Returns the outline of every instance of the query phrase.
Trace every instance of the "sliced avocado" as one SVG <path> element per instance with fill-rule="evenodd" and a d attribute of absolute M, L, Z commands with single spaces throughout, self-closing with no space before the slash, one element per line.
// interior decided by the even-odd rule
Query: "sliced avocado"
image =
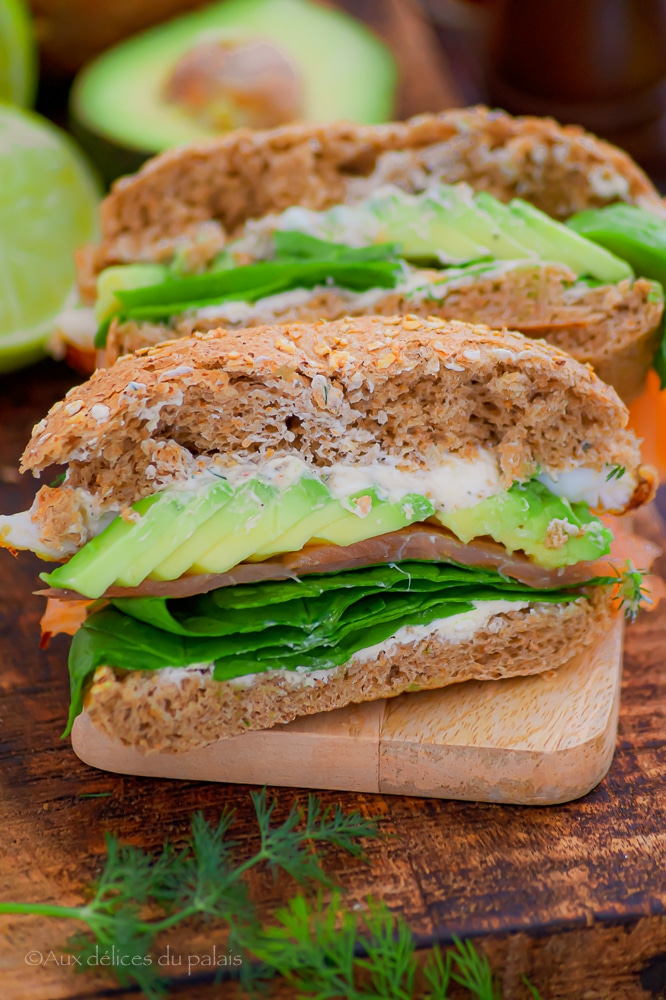
<path fill-rule="evenodd" d="M 489 252 L 485 246 L 463 230 L 441 202 L 432 198 L 414 197 L 397 190 L 380 194 L 370 199 L 363 208 L 376 222 L 376 242 L 398 243 L 405 258 L 412 261 L 437 259 L 442 263 L 453 264 L 470 262 L 488 256 Z"/>
<path fill-rule="evenodd" d="M 628 263 L 546 215 L 530 204 L 519 199 L 513 199 L 508 207 L 510 211 L 525 223 L 534 239 L 539 256 L 544 260 L 552 259 L 567 265 L 579 276 L 588 275 L 606 284 L 611 284 L 633 277 L 633 272 Z M 537 244 L 542 240 L 541 249 Z"/>
<path fill-rule="evenodd" d="M 118 291 L 148 287 L 166 281 L 170 272 L 167 267 L 158 264 L 137 263 L 129 265 L 118 265 L 104 269 L 97 278 L 97 296 L 94 308 L 96 322 L 101 323 L 120 308 L 120 303 L 115 294 Z"/>
<path fill-rule="evenodd" d="M 274 503 L 278 495 L 277 488 L 269 486 L 258 479 L 254 478 L 235 488 L 230 501 L 199 527 L 195 533 L 157 565 L 150 573 L 150 578 L 160 580 L 173 580 L 188 572 L 197 560 L 212 549 L 236 535 L 243 537 L 260 522 L 267 507 Z"/>
<path fill-rule="evenodd" d="M 89 598 L 98 598 L 134 563 L 138 564 L 146 552 L 153 553 L 156 545 L 163 537 L 171 538 L 177 518 L 185 514 L 192 499 L 192 493 L 172 490 L 154 494 L 139 501 L 131 507 L 138 519 L 132 520 L 117 516 L 101 534 L 92 539 L 66 563 L 49 574 L 42 574 L 41 579 L 55 587 L 74 590 Z M 215 499 L 222 498 L 223 490 L 215 492 Z"/>
<path fill-rule="evenodd" d="M 439 242 L 439 217 L 449 226 L 453 226 L 481 246 L 489 257 L 499 260 L 536 259 L 536 254 L 527 245 L 523 244 L 512 234 L 504 232 L 493 218 L 478 205 L 474 201 L 471 195 L 465 196 L 464 187 L 443 186 L 431 194 L 423 203 L 423 211 L 426 217 L 432 219 L 430 233 L 435 246 L 441 249 L 446 255 L 447 245 Z M 439 257 L 444 262 L 446 257 Z"/>
<path fill-rule="evenodd" d="M 220 479 L 193 495 L 184 494 L 185 503 L 184 507 L 176 511 L 173 519 L 161 533 L 154 538 L 152 544 L 141 547 L 126 569 L 116 577 L 116 585 L 128 587 L 136 587 L 160 564 L 190 538 L 214 513 L 225 509 L 229 504 L 233 495 L 233 489 L 227 481 Z"/>
<path fill-rule="evenodd" d="M 370 123 L 392 118 L 397 72 L 392 54 L 363 24 L 341 11 L 304 0 L 225 0 L 148 30 L 103 53 L 78 75 L 71 93 L 70 112 L 73 129 L 108 180 L 139 165 L 146 157 L 168 148 L 202 140 L 221 132 L 179 104 L 167 100 L 168 86 L 179 63 L 196 49 L 215 43 L 238 46 L 253 41 L 269 43 L 291 63 L 299 83 L 301 120 L 327 122 L 341 119 Z M 234 110 L 232 99 L 227 129 L 253 123 L 245 118 L 249 102 L 239 101 Z"/>
<path fill-rule="evenodd" d="M 250 561 L 256 561 L 281 553 L 298 551 L 314 538 L 322 530 L 345 516 L 347 512 L 340 502 L 330 497 L 328 501 L 295 524 L 286 532 L 259 549 L 250 557 Z"/>
<path fill-rule="evenodd" d="M 566 225 L 585 238 L 603 247 L 629 263 L 637 275 L 658 281 L 666 286 L 666 219 L 656 216 L 637 206 L 623 203 L 617 203 L 601 209 L 589 209 L 576 214 L 567 221 Z"/>
<path fill-rule="evenodd" d="M 539 565 L 549 569 L 597 559 L 609 552 L 613 535 L 589 510 L 585 503 L 572 503 L 551 493 L 546 487 L 536 481 L 531 481 L 525 484 L 514 483 L 508 491 L 490 497 L 471 507 L 437 515 L 438 520 L 466 544 L 475 538 L 489 536 L 506 547 L 509 552 L 523 551 Z"/>
<path fill-rule="evenodd" d="M 191 567 L 191 573 L 222 573 L 249 557 L 272 540 L 284 534 L 295 524 L 309 515 L 314 507 L 326 505 L 330 498 L 330 493 L 324 484 L 316 478 L 305 477 L 283 490 L 271 489 L 271 496 L 258 517 L 246 523 L 235 526 L 231 535 L 223 539 L 197 558 Z"/>
<path fill-rule="evenodd" d="M 430 500 L 419 494 L 410 494 L 395 502 L 382 500 L 374 489 L 355 494 L 347 503 L 359 510 L 358 514 L 349 510 L 341 519 L 330 524 L 324 529 L 320 529 L 318 533 L 311 541 L 326 542 L 342 546 L 347 546 L 381 534 L 397 531 L 415 522 L 423 521 L 434 514 L 434 507 Z M 368 500 L 372 503 L 366 514 L 363 512 Z"/>

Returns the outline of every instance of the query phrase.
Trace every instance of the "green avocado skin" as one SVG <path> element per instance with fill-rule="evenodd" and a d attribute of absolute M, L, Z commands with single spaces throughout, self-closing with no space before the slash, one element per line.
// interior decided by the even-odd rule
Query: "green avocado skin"
<path fill-rule="evenodd" d="M 212 138 L 217 133 L 162 98 L 164 83 L 180 59 L 194 47 L 213 40 L 246 42 L 257 39 L 275 44 L 291 61 L 301 78 L 303 94 L 302 120 L 309 121 L 351 120 L 369 124 L 392 119 L 397 81 L 397 66 L 389 49 L 362 24 L 342 11 L 305 0 L 224 0 L 150 29 L 103 53 L 79 73 L 72 88 L 69 109 L 70 126 L 108 184 L 118 176 L 137 170 L 143 161 L 166 149 Z"/>
<path fill-rule="evenodd" d="M 554 568 L 583 561 L 592 561 L 609 552 L 612 535 L 590 512 L 585 503 L 572 503 L 553 494 L 539 482 L 531 481 L 524 484 L 515 483 L 508 491 L 488 498 L 469 508 L 464 508 L 447 515 L 438 515 L 440 521 L 465 543 L 480 537 L 489 536 L 506 547 L 509 552 L 522 550 L 544 568 Z"/>

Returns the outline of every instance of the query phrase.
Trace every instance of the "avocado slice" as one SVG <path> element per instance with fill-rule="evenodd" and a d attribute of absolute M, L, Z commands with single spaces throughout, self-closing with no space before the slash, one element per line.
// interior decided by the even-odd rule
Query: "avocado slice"
<path fill-rule="evenodd" d="M 586 561 L 592 561 L 609 552 L 613 535 L 589 510 L 586 503 L 571 503 L 564 498 L 557 497 L 538 481 L 531 481 L 524 484 L 514 483 L 508 491 L 490 497 L 471 507 L 436 515 L 439 521 L 466 544 L 475 538 L 489 536 L 506 547 L 509 552 L 523 551 L 539 565 L 550 569 Z"/>
<path fill-rule="evenodd" d="M 141 551 L 136 554 L 127 568 L 116 577 L 116 585 L 130 587 L 138 586 L 169 554 L 178 549 L 205 523 L 217 512 L 224 510 L 229 506 L 233 495 L 232 486 L 226 481 L 221 479 L 193 496 L 184 495 L 184 506 L 175 510 L 175 515 L 163 531 L 154 535 L 152 543 L 142 546 Z"/>
<path fill-rule="evenodd" d="M 209 517 L 212 510 L 226 503 L 231 491 L 227 483 L 221 479 L 193 495 L 192 491 L 168 490 L 146 497 L 131 506 L 136 519 L 132 520 L 117 516 L 101 534 L 92 539 L 66 563 L 49 574 L 42 574 L 40 578 L 54 587 L 74 590 L 89 598 L 98 599 L 112 584 L 122 581 L 122 585 L 134 586 L 142 581 L 161 556 L 160 552 L 168 552 L 194 532 L 199 522 Z"/>
<path fill-rule="evenodd" d="M 330 498 L 329 490 L 320 480 L 306 476 L 282 491 L 269 487 L 272 495 L 265 504 L 259 516 L 243 524 L 230 524 L 228 534 L 192 562 L 190 573 L 223 573 L 251 555 L 274 538 L 281 536 L 295 524 L 309 515 L 313 508 L 327 504 Z"/>
<path fill-rule="evenodd" d="M 450 231 L 460 234 L 475 242 L 477 259 L 484 256 L 499 260 L 536 259 L 536 255 L 529 245 L 520 242 L 514 233 L 505 232 L 495 219 L 474 201 L 471 189 L 464 185 L 438 185 L 425 196 L 417 197 L 412 209 L 412 227 L 421 233 L 427 227 L 428 241 L 441 263 L 447 263 L 452 259 L 449 245 Z"/>
<path fill-rule="evenodd" d="M 410 494 L 395 503 L 380 498 L 375 490 L 368 490 L 357 494 L 345 501 L 345 505 L 351 508 L 342 518 L 319 530 L 318 534 L 312 538 L 312 542 L 326 542 L 342 546 L 348 546 L 375 536 L 396 531 L 415 522 L 424 521 L 436 512 L 430 500 L 419 494 Z M 362 512 L 369 499 L 371 505 L 366 513 Z"/>
<path fill-rule="evenodd" d="M 280 553 L 298 551 L 306 545 L 321 531 L 334 522 L 344 517 L 347 512 L 340 502 L 330 497 L 329 501 L 318 507 L 305 517 L 299 521 L 283 534 L 272 540 L 262 547 L 257 549 L 253 555 L 249 557 L 249 561 L 258 561 Z"/>
<path fill-rule="evenodd" d="M 243 539 L 262 518 L 267 507 L 274 505 L 279 493 L 277 488 L 269 486 L 258 479 L 253 478 L 235 489 L 229 503 L 201 525 L 193 535 L 171 553 L 165 553 L 166 558 L 153 568 L 150 574 L 151 579 L 164 580 L 173 580 L 188 572 L 196 561 L 205 554 L 231 537 Z"/>
<path fill-rule="evenodd" d="M 446 190 L 441 202 L 439 198 L 429 198 L 427 204 L 434 207 L 441 203 L 448 221 L 479 243 L 487 250 L 488 255 L 497 260 L 536 259 L 536 254 L 529 246 L 516 238 L 516 234 L 506 232 L 498 225 L 496 220 L 490 215 L 470 197 L 466 197 L 454 187 Z"/>
<path fill-rule="evenodd" d="M 165 149 L 208 138 L 222 131 L 167 98 L 169 82 L 180 62 L 196 48 L 216 42 L 240 46 L 255 40 L 273 45 L 295 68 L 301 93 L 299 118 L 308 121 L 352 120 L 367 124 L 392 118 L 397 72 L 392 54 L 364 25 L 340 11 L 305 0 L 225 0 L 148 30 L 103 53 L 77 76 L 69 103 L 72 128 L 107 180 L 134 169 L 150 156 Z M 238 121 L 229 120 L 227 128 L 248 123 L 241 113 Z"/>
<path fill-rule="evenodd" d="M 437 259 L 442 263 L 449 264 L 464 263 L 488 256 L 488 249 L 458 224 L 454 214 L 446 204 L 433 197 L 413 196 L 397 191 L 383 193 L 369 199 L 365 206 L 359 206 L 361 213 L 365 210 L 372 218 L 376 229 L 375 242 L 398 243 L 405 258 L 413 261 Z M 456 205 L 455 194 L 450 196 L 451 204 Z"/>
<path fill-rule="evenodd" d="M 588 275 L 606 284 L 612 284 L 634 276 L 630 264 L 554 220 L 528 203 L 519 199 L 513 199 L 509 205 L 509 210 L 526 224 L 542 260 L 549 260 L 549 247 L 552 254 L 551 259 L 566 264 L 579 276 Z M 544 242 L 539 250 L 539 241 Z"/>
<path fill-rule="evenodd" d="M 167 266 L 149 263 L 136 263 L 129 265 L 116 265 L 105 269 L 98 275 L 96 287 L 97 296 L 94 308 L 95 318 L 98 323 L 102 323 L 120 309 L 121 305 L 115 294 L 118 291 L 147 287 L 164 282 L 168 278 L 169 272 Z"/>
<path fill-rule="evenodd" d="M 627 263 L 604 251 L 601 255 L 597 252 L 602 249 L 586 239 L 582 242 L 570 240 L 571 231 L 528 203 L 515 198 L 508 207 L 484 191 L 475 196 L 476 203 L 493 218 L 500 229 L 531 249 L 543 261 L 560 262 L 570 267 L 577 276 L 588 275 L 605 283 L 614 283 L 634 275 Z"/>

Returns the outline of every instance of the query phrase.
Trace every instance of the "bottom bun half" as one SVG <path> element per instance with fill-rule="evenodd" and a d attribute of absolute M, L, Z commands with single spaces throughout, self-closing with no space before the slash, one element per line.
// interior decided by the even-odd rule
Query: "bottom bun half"
<path fill-rule="evenodd" d="M 433 632 L 424 638 L 395 639 L 356 654 L 343 666 L 322 672 L 271 671 L 223 682 L 213 680 L 212 668 L 205 665 L 152 671 L 116 671 L 110 666 L 98 667 L 84 703 L 92 723 L 110 737 L 149 753 L 187 751 L 252 730 L 265 729 L 303 716 L 422 689 L 433 689 L 468 680 L 487 680 L 540 673 L 560 667 L 574 655 L 593 645 L 609 628 L 613 611 L 610 591 L 605 587 L 594 587 L 589 596 L 568 604 L 531 604 L 484 616 L 485 622 L 474 630 L 446 631 L 446 636 Z"/>

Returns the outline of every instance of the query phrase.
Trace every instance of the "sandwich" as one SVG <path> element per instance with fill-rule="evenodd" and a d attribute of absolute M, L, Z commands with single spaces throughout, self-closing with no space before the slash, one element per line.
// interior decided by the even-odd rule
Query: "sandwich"
<path fill-rule="evenodd" d="M 435 316 L 516 329 L 531 337 L 542 337 L 588 364 L 627 401 L 639 395 L 662 340 L 663 293 L 659 278 L 666 273 L 666 209 L 649 180 L 627 155 L 576 128 L 476 108 L 450 111 L 389 125 L 296 125 L 269 131 L 238 131 L 205 146 L 192 146 L 165 153 L 116 185 L 102 207 L 100 244 L 84 248 L 79 255 L 80 306 L 60 317 L 53 349 L 87 372 L 146 346 L 202 330 L 377 314 Z M 619 201 L 626 210 L 609 235 L 604 215 Z M 658 232 L 663 250 L 654 260 L 645 251 Z M 589 226 L 589 211 L 602 213 L 593 227 Z"/>
<path fill-rule="evenodd" d="M 61 482 L 41 487 L 29 512 L 0 517 L 0 538 L 7 549 L 26 548 L 59 565 L 40 575 L 54 614 L 81 609 L 69 656 L 72 700 L 69 726 L 84 707 L 98 729 L 145 751 L 181 751 L 308 714 L 469 679 L 503 678 L 555 669 L 608 631 L 617 591 L 632 610 L 640 599 L 641 574 L 615 566 L 609 555 L 613 535 L 599 515 L 620 515 L 650 500 L 655 476 L 644 466 L 621 399 L 589 369 L 553 346 L 507 331 L 410 315 L 206 331 L 125 356 L 69 392 L 34 429 L 21 464 L 36 475 L 55 464 L 65 467 Z"/>

